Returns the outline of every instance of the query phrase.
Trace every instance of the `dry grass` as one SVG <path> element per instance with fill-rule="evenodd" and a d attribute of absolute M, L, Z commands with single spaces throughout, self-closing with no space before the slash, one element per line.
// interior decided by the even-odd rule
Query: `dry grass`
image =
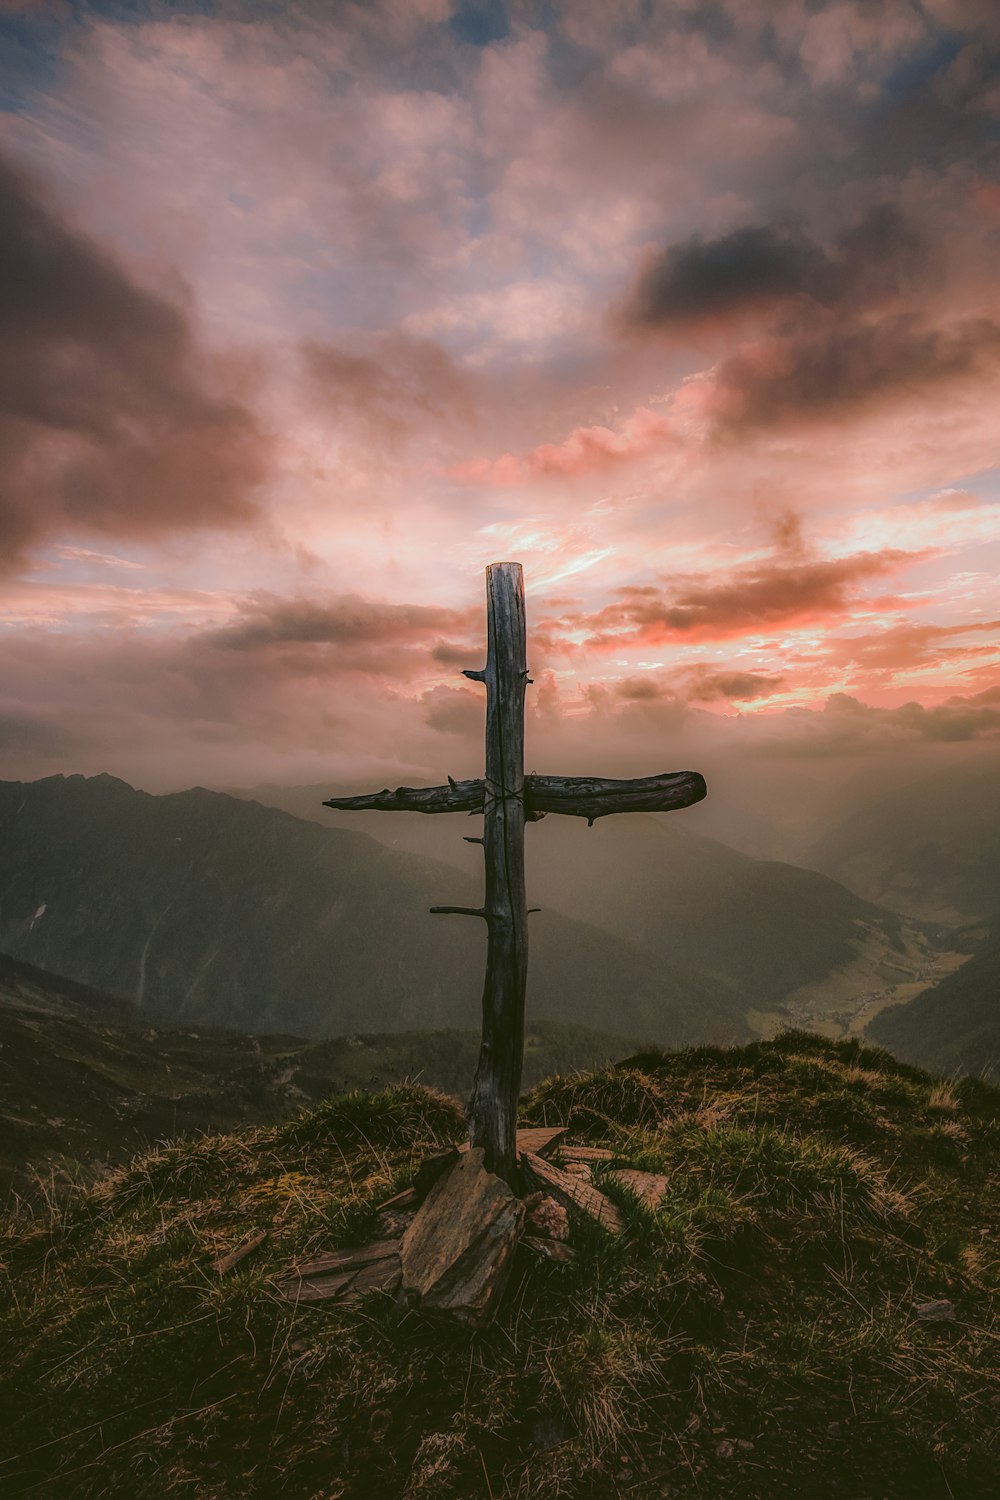
<path fill-rule="evenodd" d="M 748 1048 L 645 1054 L 620 1067 L 545 1083 L 524 1102 L 528 1121 L 570 1116 L 578 1136 L 610 1146 L 617 1162 L 666 1173 L 671 1188 L 655 1213 L 614 1183 L 609 1163 L 594 1179 L 619 1201 L 628 1228 L 620 1241 L 575 1223 L 576 1262 L 562 1267 L 522 1258 L 495 1326 L 477 1336 L 394 1306 L 377 1292 L 355 1307 L 294 1308 L 276 1296 L 276 1280 L 290 1259 L 365 1236 L 378 1203 L 408 1181 L 422 1155 L 459 1134 L 462 1119 L 453 1102 L 415 1086 L 328 1101 L 293 1124 L 163 1147 L 68 1203 L 26 1204 L 0 1228 L 5 1308 L 0 1325 L 0 1494 L 57 1497 L 340 1500 L 602 1500 L 606 1497 L 984 1497 L 998 1492 L 1000 1161 L 1000 1094 L 978 1082 L 944 1086 L 872 1049 L 793 1034 Z M 211 1259 L 262 1227 L 270 1234 L 261 1250 L 223 1281 L 211 1274 Z M 945 1297 L 955 1302 L 954 1322 L 922 1323 L 913 1306 Z"/>

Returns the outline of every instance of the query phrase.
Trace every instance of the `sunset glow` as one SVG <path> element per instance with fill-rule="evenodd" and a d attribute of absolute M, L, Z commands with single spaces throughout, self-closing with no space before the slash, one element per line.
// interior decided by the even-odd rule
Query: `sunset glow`
<path fill-rule="evenodd" d="M 755 741 L 787 751 L 979 740 L 1000 734 L 1000 360 L 999 9 L 973 0 L 775 0 L 774 4 L 388 0 L 330 5 L 7 3 L 0 130 L 3 266 L 0 733 L 7 777 L 108 769 L 150 788 L 209 782 L 430 779 L 476 770 L 483 705 L 460 671 L 482 663 L 482 567 L 508 556 L 524 563 L 529 611 L 531 754 L 541 768 L 576 739 L 589 770 L 658 770 L 689 744 Z"/>

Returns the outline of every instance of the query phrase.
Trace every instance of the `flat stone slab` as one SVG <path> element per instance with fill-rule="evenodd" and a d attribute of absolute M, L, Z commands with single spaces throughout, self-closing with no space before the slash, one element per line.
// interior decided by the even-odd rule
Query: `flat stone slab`
<path fill-rule="evenodd" d="M 285 1299 L 297 1304 L 318 1302 L 339 1298 L 352 1300 L 366 1292 L 377 1289 L 392 1293 L 397 1291 L 401 1282 L 400 1239 L 377 1241 L 360 1248 L 338 1250 L 292 1268 L 293 1275 L 278 1288 Z"/>
<path fill-rule="evenodd" d="M 586 1214 L 610 1233 L 621 1234 L 624 1226 L 618 1209 L 607 1197 L 581 1178 L 567 1173 L 527 1151 L 522 1158 L 523 1165 L 537 1185 L 566 1206 L 574 1208 Z"/>
<path fill-rule="evenodd" d="M 307 1262 L 293 1263 L 290 1272 L 302 1279 L 341 1270 L 357 1270 L 373 1262 L 381 1260 L 400 1252 L 400 1237 L 379 1239 L 361 1247 L 342 1248 L 319 1256 Z"/>
<path fill-rule="evenodd" d="M 481 1326 L 490 1320 L 507 1278 L 524 1219 L 524 1208 L 506 1183 L 485 1169 L 483 1149 L 475 1148 L 461 1153 L 458 1160 L 437 1180 L 403 1237 L 401 1249 L 402 1295 L 406 1302 L 446 1314 L 470 1326 Z"/>
<path fill-rule="evenodd" d="M 633 1193 L 650 1209 L 657 1208 L 669 1191 L 669 1178 L 661 1174 L 656 1174 L 638 1170 L 624 1168 L 615 1170 L 610 1174 L 614 1180 Z"/>

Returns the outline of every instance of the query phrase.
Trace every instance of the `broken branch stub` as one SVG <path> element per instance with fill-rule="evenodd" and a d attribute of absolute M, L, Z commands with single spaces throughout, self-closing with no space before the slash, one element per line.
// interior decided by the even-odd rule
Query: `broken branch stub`
<path fill-rule="evenodd" d="M 481 779 L 452 782 L 447 785 L 421 788 L 400 787 L 357 796 L 331 798 L 322 805 L 338 810 L 354 810 L 409 811 L 427 813 L 462 812 L 479 812 L 483 809 L 485 782 Z"/>

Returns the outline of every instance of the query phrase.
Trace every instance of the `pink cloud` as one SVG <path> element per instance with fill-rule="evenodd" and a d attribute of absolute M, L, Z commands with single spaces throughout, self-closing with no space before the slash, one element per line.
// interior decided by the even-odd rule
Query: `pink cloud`
<path fill-rule="evenodd" d="M 498 458 L 469 460 L 448 469 L 449 476 L 465 484 L 479 484 L 499 488 L 516 488 L 541 479 L 581 478 L 602 473 L 655 451 L 677 439 L 669 416 L 640 406 L 618 431 L 599 425 L 574 428 L 561 443 L 544 443 L 523 454 L 506 453 Z"/>
<path fill-rule="evenodd" d="M 919 560 L 920 555 L 889 548 L 880 552 L 833 559 L 778 558 L 738 569 L 722 579 L 701 580 L 687 579 L 663 586 L 626 587 L 619 590 L 620 600 L 591 614 L 561 616 L 541 626 L 552 648 L 569 633 L 584 633 L 584 649 L 604 651 L 680 641 L 716 641 L 813 624 L 848 615 L 857 604 L 862 584 L 891 574 Z"/>

